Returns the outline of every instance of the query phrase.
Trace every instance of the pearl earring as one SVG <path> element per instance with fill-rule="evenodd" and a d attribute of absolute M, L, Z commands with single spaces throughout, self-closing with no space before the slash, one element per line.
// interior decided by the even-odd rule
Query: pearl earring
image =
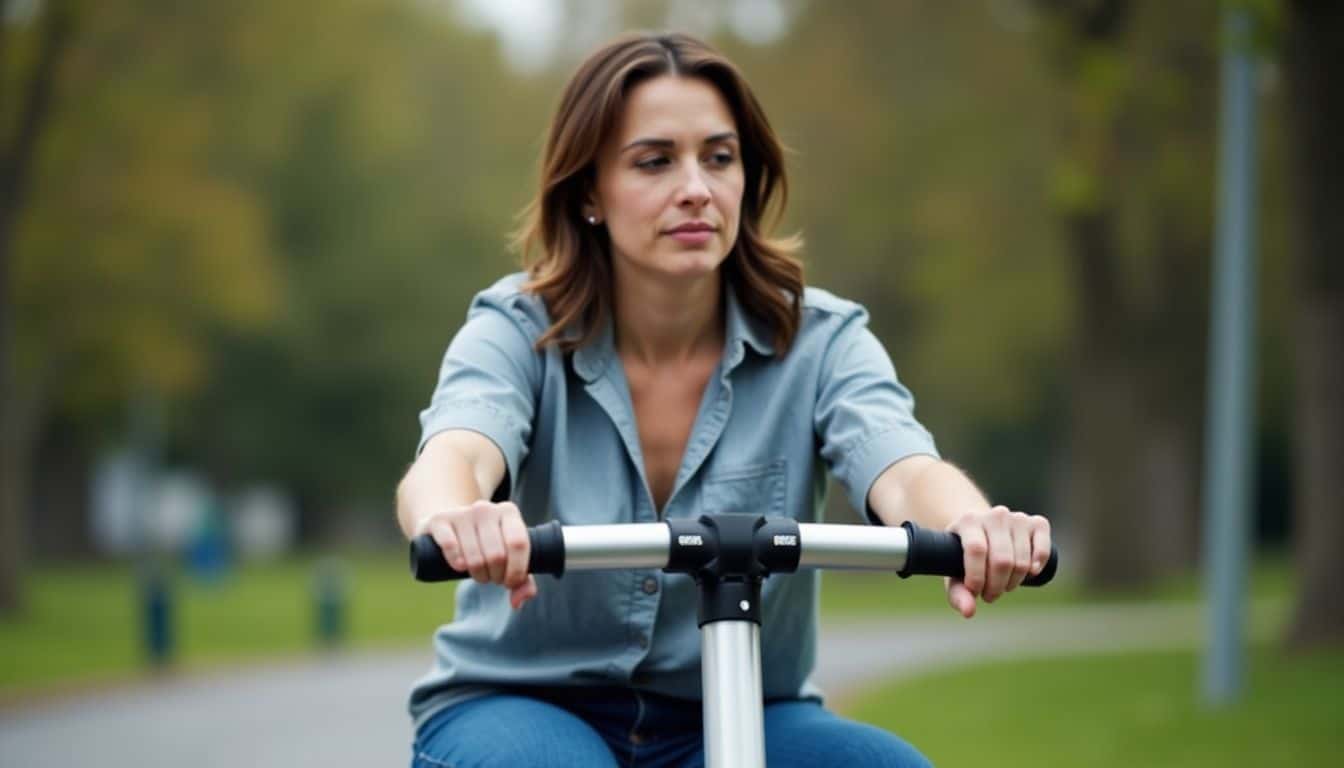
<path fill-rule="evenodd" d="M 593 215 L 589 215 L 587 218 L 588 223 L 591 225 L 596 226 L 597 222 L 598 222 L 597 217 Z"/>

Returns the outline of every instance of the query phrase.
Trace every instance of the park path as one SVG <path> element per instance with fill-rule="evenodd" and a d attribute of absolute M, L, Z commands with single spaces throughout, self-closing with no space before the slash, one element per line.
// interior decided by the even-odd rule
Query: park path
<path fill-rule="evenodd" d="M 410 683 L 428 668 L 429 650 L 411 652 L 343 653 L 284 664 L 263 665 L 224 672 L 181 675 L 0 712 L 0 767 L 33 768 L 93 764 L 108 768 L 155 768 L 171 766 L 277 768 L 299 766 L 401 766 L 409 763 L 410 728 L 403 704 Z M 846 699 L 872 683 L 982 660 L 1160 648 L 1193 647 L 1200 639 L 1201 614 L 1194 604 L 1130 604 L 990 614 L 966 622 L 954 615 L 823 622 L 815 679 L 834 701 Z"/>

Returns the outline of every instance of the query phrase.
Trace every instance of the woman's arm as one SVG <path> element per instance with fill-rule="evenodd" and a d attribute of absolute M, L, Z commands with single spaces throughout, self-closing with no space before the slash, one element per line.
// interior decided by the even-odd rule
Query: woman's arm
<path fill-rule="evenodd" d="M 883 524 L 894 526 L 909 520 L 923 527 L 944 530 L 967 510 L 988 509 L 990 505 L 983 494 L 963 472 L 953 465 L 928 455 L 914 455 L 892 464 L 875 481 L 868 495 L 868 506 Z"/>
<path fill-rule="evenodd" d="M 516 608 L 536 594 L 536 582 L 527 572 L 530 553 L 530 540 L 519 509 L 512 502 L 492 503 L 490 497 L 506 476 L 506 461 L 497 444 L 475 431 L 456 429 L 441 432 L 430 438 L 397 489 L 397 517 L 403 531 L 409 539 L 428 532 L 436 541 L 449 565 L 456 570 L 469 572 L 476 581 L 502 584 L 510 590 L 510 603 Z"/>
<path fill-rule="evenodd" d="M 504 478 L 505 462 L 501 452 L 487 437 L 469 430 L 446 430 L 429 439 L 399 485 L 397 491 L 397 515 L 403 533 L 410 539 L 424 532 L 426 519 L 445 507 L 468 506 L 477 500 L 489 501 L 491 493 L 481 489 L 495 489 Z"/>
<path fill-rule="evenodd" d="M 966 617 L 974 616 L 976 596 L 991 603 L 1004 593 L 1016 588 L 1027 576 L 1037 574 L 1048 560 L 1051 548 L 1049 523 L 1044 517 L 1014 512 L 1003 506 L 992 506 L 969 478 L 954 465 L 926 455 L 915 455 L 896 462 L 882 472 L 872 486 L 867 498 L 869 508 L 885 525 L 897 525 L 907 520 L 924 527 L 955 532 L 961 536 L 965 557 L 965 577 L 961 580 L 948 580 L 947 592 L 950 605 Z"/>

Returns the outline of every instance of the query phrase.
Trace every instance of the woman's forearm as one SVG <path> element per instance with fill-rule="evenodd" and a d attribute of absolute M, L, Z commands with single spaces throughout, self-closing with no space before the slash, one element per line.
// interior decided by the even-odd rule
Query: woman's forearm
<path fill-rule="evenodd" d="M 420 531 L 425 518 L 445 509 L 470 505 L 474 502 L 489 498 L 489 493 L 482 488 L 494 489 L 504 476 L 504 459 L 489 440 L 475 433 L 454 431 L 441 434 L 430 440 L 398 486 L 397 493 L 397 518 L 403 532 L 409 539 Z"/>
<path fill-rule="evenodd" d="M 906 458 L 887 468 L 873 485 L 868 497 L 869 507 L 885 525 L 898 525 L 908 520 L 922 527 L 943 530 L 964 514 L 989 509 L 989 504 L 984 495 L 963 471 L 952 464 L 929 456 L 920 455 Z"/>

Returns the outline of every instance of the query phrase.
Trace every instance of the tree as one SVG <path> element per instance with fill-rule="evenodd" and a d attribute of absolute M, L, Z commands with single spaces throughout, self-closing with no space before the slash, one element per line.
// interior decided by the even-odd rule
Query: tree
<path fill-rule="evenodd" d="M 206 468 L 222 487 L 261 480 L 279 484 L 298 496 L 302 535 L 320 539 L 360 515 L 380 522 L 396 479 L 411 459 L 417 436 L 416 414 L 427 404 L 442 353 L 462 319 L 470 296 L 516 266 L 506 247 L 508 229 L 526 197 L 551 90 L 507 72 L 491 39 L 468 34 L 421 4 L 337 1 L 305 2 L 259 3 L 221 33 L 251 47 L 247 68 L 210 93 L 234 114 L 270 113 L 261 132 L 276 137 L 264 151 L 234 160 L 252 197 L 268 212 L 286 309 L 267 333 L 218 333 L 212 342 L 220 365 L 203 392 L 182 402 L 174 437 L 183 458 Z M 292 27 L 298 23 L 310 31 L 311 45 L 292 46 Z"/>
<path fill-rule="evenodd" d="M 68 2 L 52 2 L 44 12 L 35 61 L 23 91 L 12 137 L 0 150 L 0 615 L 18 610 L 22 600 L 21 578 L 24 548 L 27 537 L 23 511 L 35 412 L 39 411 L 40 390 L 23 386 L 16 371 L 13 312 L 15 289 L 13 250 L 18 219 L 29 195 L 34 157 L 48 122 L 58 66 L 62 62 L 71 32 L 71 9 Z M 7 3 L 0 5 L 0 55 L 9 51 L 14 28 L 4 22 L 9 10 Z M 7 77 L 2 85 L 10 86 Z"/>
<path fill-rule="evenodd" d="M 1076 319 L 1070 413 L 1070 509 L 1075 515 L 1082 581 L 1095 588 L 1147 584 L 1160 572 L 1190 566 L 1198 549 L 1199 479 L 1212 184 L 1217 9 L 1209 1 L 1164 7 L 1120 1 L 1039 0 L 1046 50 L 1065 92 L 1055 203 L 1069 246 Z"/>
<path fill-rule="evenodd" d="M 1147 582 L 1153 567 L 1139 534 L 1147 529 L 1134 521 L 1137 503 L 1139 427 L 1142 413 L 1134 331 L 1138 312 L 1128 289 L 1119 208 L 1126 124 L 1124 118 L 1133 84 L 1131 68 L 1123 47 L 1133 8 L 1124 0 L 1093 2 L 1042 0 L 1046 51 L 1065 89 L 1061 122 L 1063 139 L 1056 171 L 1056 206 L 1070 254 L 1075 318 L 1069 412 L 1069 508 L 1080 548 L 1076 556 L 1085 585 L 1098 587 Z"/>
<path fill-rule="evenodd" d="M 1051 150 L 1048 115 L 1055 88 L 1031 48 L 1032 36 L 1012 18 L 1003 19 L 980 4 L 865 3 L 809 3 L 778 47 L 726 46 L 759 90 L 776 129 L 790 148 L 791 200 L 785 231 L 803 229 L 809 281 L 865 304 L 902 377 L 916 393 L 920 417 L 932 428 L 945 455 L 968 468 L 994 499 L 1037 513 L 1049 505 L 1050 444 L 1058 430 L 1051 399 L 1058 390 L 1057 362 L 1070 325 L 1061 247 L 1050 221 L 1044 174 Z"/>
<path fill-rule="evenodd" d="M 118 418 L 131 398 L 170 398 L 200 388 L 210 366 L 205 337 L 216 328 L 253 328 L 265 325 L 277 305 L 274 278 L 261 211 L 216 162 L 229 149 L 221 137 L 229 115 L 214 114 L 194 88 L 227 60 L 229 52 L 210 44 L 210 18 L 199 19 L 201 34 L 191 34 L 191 17 L 150 0 L 129 4 L 47 2 L 38 7 L 43 32 L 27 101 L 44 103 L 40 145 L 34 131 L 19 130 L 19 160 L 21 197 L 6 193 L 4 252 L 10 348 L 3 391 L 5 414 L 4 552 L 0 565 L 11 606 L 18 595 L 17 576 L 27 538 L 23 531 L 33 441 L 55 413 L 64 413 L 93 435 L 101 419 Z M 33 110 L 27 110 L 18 124 L 27 125 Z"/>
<path fill-rule="evenodd" d="M 80 35 L 74 39 L 18 250 L 18 335 L 24 381 L 50 401 L 32 416 L 34 433 L 63 434 L 94 450 L 125 436 L 127 401 L 156 400 L 161 406 L 165 459 L 205 470 L 222 492 L 255 481 L 275 482 L 300 496 L 302 518 L 318 530 L 345 510 L 376 511 L 384 504 L 416 441 L 415 415 L 428 399 L 439 359 L 471 296 L 514 263 L 505 246 L 513 214 L 525 202 L 544 112 L 554 88 L 507 73 L 490 37 L 457 30 L 449 13 L 425 3 L 291 0 L 186 5 L 138 0 L 115 7 L 79 6 Z"/>
<path fill-rule="evenodd" d="M 1339 209 L 1344 200 L 1344 152 L 1338 138 L 1344 126 L 1344 45 L 1344 4 L 1322 0 L 1294 0 L 1287 4 L 1283 59 L 1287 93 L 1292 169 L 1295 279 L 1295 479 L 1297 505 L 1295 512 L 1296 559 L 1300 585 L 1287 641 L 1296 648 L 1344 643 L 1344 596 L 1337 586 L 1344 581 L 1344 558 L 1339 557 L 1344 538 L 1344 473 L 1340 473 L 1344 447 L 1344 256 L 1344 230 Z"/>
<path fill-rule="evenodd" d="M 1135 9 L 1127 52 L 1134 84 L 1126 120 L 1134 126 L 1122 153 L 1126 177 L 1117 181 L 1121 191 L 1121 214 L 1130 220 L 1127 259 L 1142 277 L 1131 282 L 1136 298 L 1136 363 L 1141 382 L 1142 426 L 1137 447 L 1139 490 L 1135 497 L 1138 523 L 1152 532 L 1148 539 L 1155 572 L 1183 570 L 1194 564 L 1200 545 L 1203 415 L 1206 386 L 1205 354 L 1209 308 L 1210 263 L 1218 83 L 1217 7 L 1215 2 L 1195 0 L 1161 8 L 1148 4 Z"/>

